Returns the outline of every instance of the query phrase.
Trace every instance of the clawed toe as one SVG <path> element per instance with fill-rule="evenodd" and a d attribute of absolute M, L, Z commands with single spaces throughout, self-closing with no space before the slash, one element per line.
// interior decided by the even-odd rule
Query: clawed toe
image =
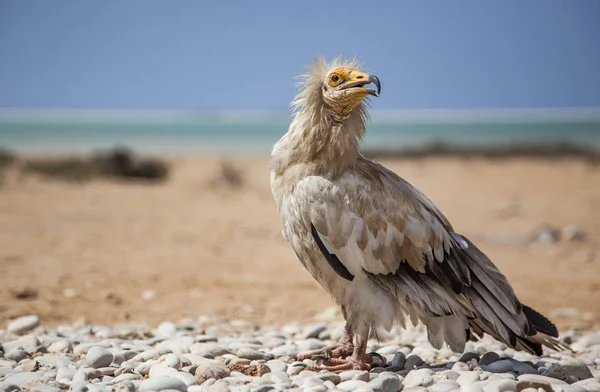
<path fill-rule="evenodd" d="M 327 361 L 323 362 L 322 370 L 327 370 L 333 372 L 339 372 L 349 370 L 370 370 L 371 367 L 369 361 L 365 360 L 365 358 L 357 359 L 350 357 L 348 358 L 332 358 Z"/>

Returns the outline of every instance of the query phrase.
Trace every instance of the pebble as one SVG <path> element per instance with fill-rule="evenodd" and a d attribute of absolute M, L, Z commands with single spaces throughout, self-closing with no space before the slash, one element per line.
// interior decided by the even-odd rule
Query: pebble
<path fill-rule="evenodd" d="M 570 360 L 566 361 L 562 361 L 557 364 L 552 364 L 548 369 L 543 375 L 566 381 L 568 377 L 572 377 L 572 381 L 574 378 L 574 382 L 585 379 L 592 378 L 593 376 L 589 368 L 584 362 L 576 360 Z"/>
<path fill-rule="evenodd" d="M 263 360 L 267 358 L 267 355 L 264 353 L 255 349 L 249 348 L 242 348 L 238 350 L 236 354 L 239 358 L 243 358 L 253 360 Z"/>
<path fill-rule="evenodd" d="M 480 365 L 483 370 L 488 371 L 494 373 L 507 373 L 512 371 L 513 369 L 513 364 L 511 361 L 507 360 L 499 360 L 487 365 L 482 365 L 480 362 Z"/>
<path fill-rule="evenodd" d="M 201 384 L 207 380 L 212 379 L 221 379 L 230 376 L 230 372 L 223 364 L 219 364 L 215 362 L 211 362 L 204 364 L 198 365 L 195 374 L 197 381 Z"/>
<path fill-rule="evenodd" d="M 394 368 L 401 369 L 405 369 L 406 357 L 404 353 L 400 351 L 399 351 L 394 354 L 394 355 L 391 362 L 391 366 Z"/>
<path fill-rule="evenodd" d="M 478 362 L 480 361 L 480 358 L 478 354 L 473 352 L 465 352 L 465 353 L 461 355 L 461 356 L 458 360 L 458 362 L 468 363 L 472 360 L 474 359 L 475 360 Z"/>
<path fill-rule="evenodd" d="M 26 358 L 27 358 L 28 354 L 22 347 L 17 347 L 19 348 L 10 351 L 5 354 L 5 358 L 18 362 Z"/>
<path fill-rule="evenodd" d="M 5 352 L 9 352 L 21 348 L 29 354 L 33 354 L 37 352 L 41 344 L 40 340 L 35 336 L 31 335 L 27 335 L 18 339 L 6 342 L 2 342 L 4 347 Z"/>
<path fill-rule="evenodd" d="M 388 362 L 378 361 L 373 371 L 351 370 L 337 374 L 313 368 L 319 364 L 311 360 L 300 362 L 295 358 L 298 352 L 332 345 L 341 335 L 344 324 L 331 321 L 306 326 L 291 324 L 280 329 L 270 326 L 257 326 L 241 321 L 227 322 L 219 318 L 201 317 L 179 323 L 166 321 L 153 328 L 135 323 L 113 326 L 91 325 L 85 321 L 59 326 L 55 329 L 34 327 L 24 332 L 0 331 L 0 390 L 51 392 L 66 391 L 109 392 L 161 391 L 218 392 L 280 392 L 287 390 L 302 392 L 424 392 L 465 391 L 470 392 L 509 391 L 600 391 L 600 332 L 565 331 L 562 335 L 578 353 L 545 351 L 545 356 L 541 357 L 513 350 L 487 337 L 478 342 L 467 342 L 464 354 L 454 353 L 447 348 L 436 350 L 429 345 L 424 329 L 416 328 L 405 331 L 395 329 L 381 336 L 381 342 L 369 339 L 368 352 L 375 352 Z"/>
<path fill-rule="evenodd" d="M 145 392 L 168 391 L 178 391 L 185 392 L 188 390 L 188 386 L 181 380 L 175 377 L 159 376 L 160 377 L 146 379 L 140 383 L 139 388 L 139 392 Z"/>
<path fill-rule="evenodd" d="M 336 389 L 340 391 L 349 392 L 354 391 L 360 389 L 364 389 L 371 390 L 368 383 L 364 381 L 360 380 L 356 380 L 352 380 L 344 381 L 340 383 L 336 386 Z"/>
<path fill-rule="evenodd" d="M 110 351 L 105 348 L 98 346 L 94 346 L 89 349 L 86 354 L 85 357 L 87 364 L 92 367 L 95 368 L 107 367 L 111 364 L 113 359 L 113 355 Z"/>
<path fill-rule="evenodd" d="M 477 363 L 481 366 L 489 365 L 499 360 L 500 358 L 498 354 L 494 352 L 490 351 L 485 353 Z"/>
<path fill-rule="evenodd" d="M 359 380 L 367 382 L 371 381 L 370 380 L 369 372 L 368 371 L 358 370 L 348 370 L 350 371 L 345 371 L 340 373 L 339 375 L 341 383 L 350 380 Z"/>
<path fill-rule="evenodd" d="M 7 326 L 7 332 L 17 334 L 22 334 L 32 330 L 40 324 L 40 318 L 36 315 L 26 315 L 28 316 L 23 316 L 15 319 L 9 322 Z"/>
<path fill-rule="evenodd" d="M 400 381 L 397 375 L 393 373 L 381 373 L 378 377 L 374 379 L 369 382 L 369 387 L 375 392 L 397 392 L 401 390 Z"/>
<path fill-rule="evenodd" d="M 405 369 L 413 369 L 423 364 L 424 362 L 419 355 L 411 355 L 406 358 L 405 365 Z"/>
<path fill-rule="evenodd" d="M 433 384 L 434 381 L 432 377 L 433 371 L 427 368 L 421 369 L 411 370 L 406 377 L 403 383 L 407 387 L 413 387 L 418 386 L 423 387 L 427 387 Z"/>

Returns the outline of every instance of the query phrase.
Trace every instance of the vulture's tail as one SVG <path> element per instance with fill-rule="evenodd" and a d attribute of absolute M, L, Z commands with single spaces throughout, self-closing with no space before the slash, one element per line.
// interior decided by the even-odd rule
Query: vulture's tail
<path fill-rule="evenodd" d="M 485 332 L 513 348 L 526 351 L 536 355 L 542 355 L 542 347 L 546 346 L 557 351 L 570 350 L 568 346 L 557 340 L 559 334 L 555 325 L 543 315 L 529 307 L 520 303 L 506 278 L 496 267 L 486 255 L 467 239 L 461 236 L 467 245 L 457 252 L 457 256 L 468 266 L 470 271 L 471 285 L 464 288 L 463 292 L 475 310 L 474 317 L 468 317 L 469 330 L 467 334 L 470 338 L 474 335 L 481 337 Z"/>

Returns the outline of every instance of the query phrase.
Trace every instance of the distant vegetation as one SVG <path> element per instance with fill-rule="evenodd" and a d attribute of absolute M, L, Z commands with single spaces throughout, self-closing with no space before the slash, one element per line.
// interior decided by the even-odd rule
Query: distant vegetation
<path fill-rule="evenodd" d="M 0 175 L 17 160 L 21 161 L 20 169 L 24 173 L 36 174 L 49 178 L 66 181 L 77 182 L 87 181 L 96 178 L 111 178 L 129 180 L 160 181 L 167 179 L 169 174 L 169 166 L 165 161 L 153 158 L 138 157 L 131 150 L 124 148 L 116 148 L 103 152 L 99 152 L 90 156 L 68 156 L 37 158 L 20 158 L 10 151 L 0 149 Z"/>
<path fill-rule="evenodd" d="M 364 151 L 365 155 L 369 157 L 388 157 L 411 158 L 442 157 L 453 157 L 499 159 L 503 159 L 519 157 L 553 159 L 575 158 L 584 160 L 595 164 L 600 163 L 600 150 L 566 142 L 560 142 L 549 144 L 523 144 L 492 146 L 462 146 L 439 142 L 434 142 L 419 148 L 381 149 L 368 149 Z"/>
<path fill-rule="evenodd" d="M 11 151 L 0 147 L 0 172 L 1 172 L 10 166 L 17 159 L 16 154 L 15 154 Z"/>

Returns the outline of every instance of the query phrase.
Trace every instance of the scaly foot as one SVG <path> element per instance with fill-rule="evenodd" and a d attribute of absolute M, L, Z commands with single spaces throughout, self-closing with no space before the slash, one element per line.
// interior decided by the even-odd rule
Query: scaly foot
<path fill-rule="evenodd" d="M 316 350 L 300 354 L 296 357 L 300 361 L 307 359 L 325 360 L 338 359 L 348 357 L 353 354 L 354 346 L 353 342 L 344 341 L 340 340 L 339 342 L 331 346 Z"/>
<path fill-rule="evenodd" d="M 353 334 L 352 329 L 349 324 L 346 324 L 343 334 L 337 343 L 331 346 L 316 350 L 304 353 L 298 355 L 297 358 L 300 361 L 313 358 L 317 360 L 327 360 L 333 358 L 343 358 L 351 356 L 353 354 L 354 350 Z"/>
<path fill-rule="evenodd" d="M 318 369 L 334 372 L 338 372 L 350 370 L 370 370 L 372 361 L 372 357 L 366 354 L 359 357 L 354 356 L 350 356 L 346 358 L 331 358 L 323 362 L 322 366 Z"/>

